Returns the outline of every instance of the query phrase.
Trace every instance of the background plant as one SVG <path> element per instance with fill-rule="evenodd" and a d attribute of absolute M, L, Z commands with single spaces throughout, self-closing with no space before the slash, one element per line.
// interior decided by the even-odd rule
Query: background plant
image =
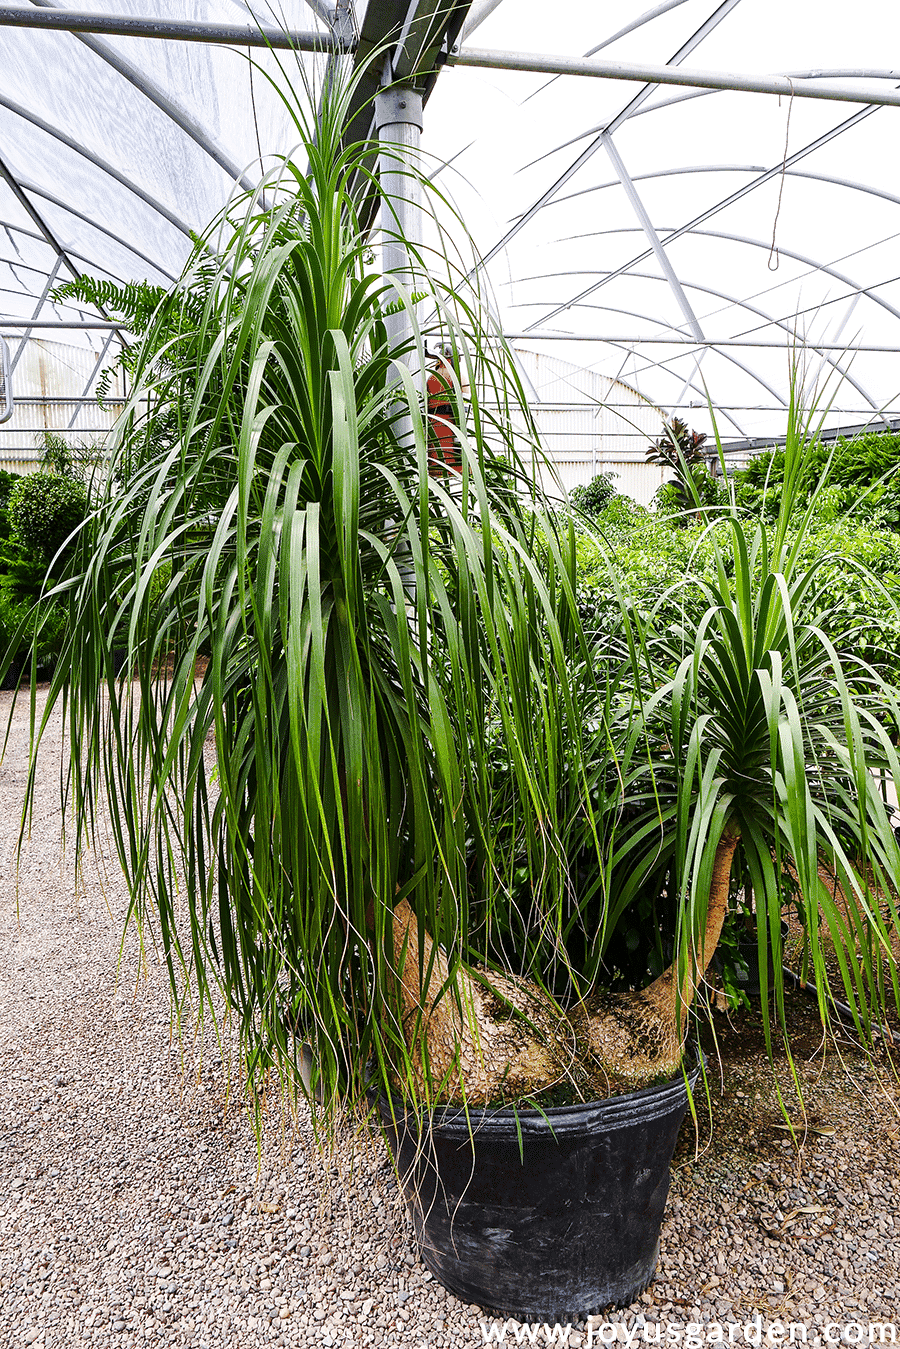
<path fill-rule="evenodd" d="M 100 448 L 90 443 L 71 443 L 49 431 L 44 435 L 38 472 L 24 476 L 0 474 L 0 661 L 10 683 L 17 680 L 26 654 L 31 650 L 42 673 L 49 671 L 60 652 L 66 625 L 65 610 L 51 592 L 63 573 L 71 550 L 64 547 L 67 539 L 85 520 L 89 501 L 88 484 L 101 458 Z"/>
<path fill-rule="evenodd" d="M 687 523 L 688 513 L 693 513 L 698 520 L 706 519 L 706 508 L 717 506 L 719 498 L 718 489 L 706 463 L 706 455 L 703 448 L 707 440 L 707 435 L 692 430 L 680 419 L 676 417 L 669 422 L 664 422 L 662 436 L 647 450 L 646 461 L 670 468 L 674 477 L 658 489 L 655 500 L 659 513 L 679 517 L 679 523 Z"/>
<path fill-rule="evenodd" d="M 818 445 L 810 455 L 797 486 L 798 502 L 807 503 L 827 470 L 829 487 L 827 497 L 818 496 L 820 514 L 825 508 L 834 516 L 847 514 L 878 527 L 900 531 L 900 433 L 871 431 L 851 438 L 840 437 L 831 445 Z M 745 467 L 734 474 L 733 481 L 738 503 L 748 511 L 772 521 L 777 514 L 784 480 L 784 451 L 771 449 L 755 455 Z"/>
<path fill-rule="evenodd" d="M 84 520 L 88 509 L 87 490 L 81 480 L 50 470 L 40 470 L 19 478 L 9 493 L 7 509 L 12 539 L 30 553 L 43 561 L 46 569 Z"/>
<path fill-rule="evenodd" d="M 594 519 L 607 509 L 614 498 L 618 495 L 614 480 L 618 476 L 613 473 L 599 472 L 585 485 L 576 485 L 569 494 L 570 504 L 581 513 Z"/>

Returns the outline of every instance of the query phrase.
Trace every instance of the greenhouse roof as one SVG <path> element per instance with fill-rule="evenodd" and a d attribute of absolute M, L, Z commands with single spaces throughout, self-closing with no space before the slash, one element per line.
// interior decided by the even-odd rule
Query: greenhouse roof
<path fill-rule="evenodd" d="M 318 48 L 299 58 L 320 86 L 329 65 L 359 64 L 383 48 L 396 81 L 415 77 L 428 97 L 423 140 L 436 179 L 455 202 L 475 240 L 507 334 L 627 384 L 707 431 L 707 392 L 716 406 L 722 437 L 743 440 L 778 433 L 787 399 L 790 348 L 805 343 L 810 378 L 838 372 L 831 422 L 884 425 L 900 411 L 896 354 L 900 343 L 900 184 L 893 182 L 900 76 L 883 68 L 900 30 L 898 8 L 881 0 L 858 0 L 851 14 L 831 1 L 722 0 L 622 0 L 613 8 L 582 0 L 555 9 L 529 0 L 372 0 L 353 9 L 352 0 L 287 0 L 276 8 L 233 0 L 191 0 L 175 22 L 163 0 L 110 0 L 86 14 L 40 0 L 31 5 L 0 5 L 0 323 L 13 345 L 31 324 L 104 323 L 103 315 L 48 303 L 50 289 L 76 273 L 168 284 L 177 277 L 192 244 L 239 182 L 250 187 L 272 156 L 291 150 L 297 135 L 278 89 L 278 66 L 296 82 L 296 55 L 273 42 Z M 368 136 L 380 64 L 357 98 L 352 135 Z"/>

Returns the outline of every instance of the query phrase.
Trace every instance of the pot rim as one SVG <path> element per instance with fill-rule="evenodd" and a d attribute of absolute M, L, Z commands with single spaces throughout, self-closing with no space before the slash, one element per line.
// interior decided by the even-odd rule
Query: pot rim
<path fill-rule="evenodd" d="M 410 1108 L 403 1098 L 392 1092 L 390 1101 L 383 1093 L 377 1100 L 384 1124 L 396 1119 L 397 1125 L 415 1132 L 424 1114 L 428 1115 L 428 1131 L 469 1138 L 474 1134 L 550 1137 L 582 1132 L 588 1129 L 613 1130 L 651 1121 L 684 1107 L 707 1061 L 698 1044 L 690 1043 L 678 1073 L 666 1082 L 591 1102 L 577 1102 L 569 1105 L 540 1108 L 534 1106 L 470 1107 L 455 1105 L 438 1105 L 426 1112 L 422 1106 Z"/>

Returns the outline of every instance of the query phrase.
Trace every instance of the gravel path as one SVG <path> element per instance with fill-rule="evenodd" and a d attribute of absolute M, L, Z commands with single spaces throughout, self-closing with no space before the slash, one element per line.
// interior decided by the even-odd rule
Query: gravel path
<path fill-rule="evenodd" d="M 374 1345 L 410 1349 L 483 1345 L 493 1318 L 445 1293 L 417 1260 L 381 1149 L 346 1151 L 339 1167 L 313 1156 L 303 1122 L 286 1132 L 274 1107 L 267 1116 L 261 1156 L 247 1115 L 229 1087 L 228 1048 L 207 1039 L 206 1053 L 172 1039 L 165 982 L 152 952 L 139 981 L 133 940 L 126 942 L 117 978 L 124 893 L 113 863 L 102 855 L 89 858 L 80 887 L 61 845 L 57 763 L 48 755 L 39 786 L 35 820 L 20 872 L 16 915 L 15 846 L 27 741 L 24 711 L 17 714 L 0 774 L 2 897 L 0 911 L 0 1346 L 132 1346 Z M 792 1031 L 813 1131 L 800 1151 L 780 1128 L 771 1072 L 763 1060 L 758 1014 L 717 1022 L 723 1065 L 711 1074 L 712 1143 L 701 1101 L 699 1146 L 688 1122 L 679 1145 L 657 1279 L 635 1307 L 610 1315 L 624 1337 L 644 1318 L 640 1339 L 681 1335 L 688 1322 L 795 1321 L 814 1328 L 851 1323 L 844 1343 L 867 1343 L 870 1320 L 900 1320 L 900 1145 L 895 1097 L 880 1090 L 863 1056 L 848 1047 L 845 1064 L 819 1054 L 813 1004 L 798 993 L 791 998 Z M 567 1333 L 571 1346 L 598 1343 L 612 1334 L 602 1316 Z M 11 695 L 0 693 L 0 715 L 6 720 Z M 536 1344 L 547 1343 L 551 1331 L 534 1330 Z M 510 1323 L 506 1343 L 526 1333 Z"/>

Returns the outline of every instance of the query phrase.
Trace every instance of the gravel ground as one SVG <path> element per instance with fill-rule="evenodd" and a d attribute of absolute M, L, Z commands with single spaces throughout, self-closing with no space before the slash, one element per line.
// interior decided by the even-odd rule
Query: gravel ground
<path fill-rule="evenodd" d="M 15 847 L 27 741 L 25 718 L 18 712 L 0 774 L 3 903 L 0 907 L 0 1345 L 306 1346 L 373 1345 L 410 1349 L 482 1345 L 501 1323 L 443 1291 L 419 1262 L 380 1147 L 345 1149 L 339 1166 L 313 1156 L 304 1122 L 286 1130 L 275 1107 L 267 1115 L 261 1154 L 245 1111 L 229 1086 L 229 1048 L 206 1035 L 206 1051 L 172 1038 L 165 981 L 152 952 L 139 980 L 133 940 L 120 947 L 123 888 L 107 855 L 90 856 L 80 885 L 61 843 L 57 763 L 48 755 L 40 781 L 34 823 L 16 886 Z M 811 1002 L 799 993 L 790 997 L 792 1035 L 811 1126 L 800 1150 L 782 1129 L 771 1071 L 764 1059 L 758 1012 L 716 1021 L 721 1059 L 712 1058 L 709 1115 L 701 1101 L 698 1131 L 686 1124 L 677 1150 L 657 1279 L 634 1307 L 572 1326 L 564 1338 L 573 1346 L 599 1342 L 642 1326 L 638 1339 L 678 1342 L 689 1322 L 730 1324 L 748 1322 L 796 1321 L 846 1342 L 866 1344 L 870 1320 L 900 1320 L 898 1122 L 896 1101 L 858 1051 L 822 1056 Z M 554 1331 L 507 1324 L 505 1342 L 547 1343 Z M 783 1062 L 778 1070 L 790 1111 L 798 1114 Z M 11 695 L 0 693 L 0 714 L 6 718 Z"/>

